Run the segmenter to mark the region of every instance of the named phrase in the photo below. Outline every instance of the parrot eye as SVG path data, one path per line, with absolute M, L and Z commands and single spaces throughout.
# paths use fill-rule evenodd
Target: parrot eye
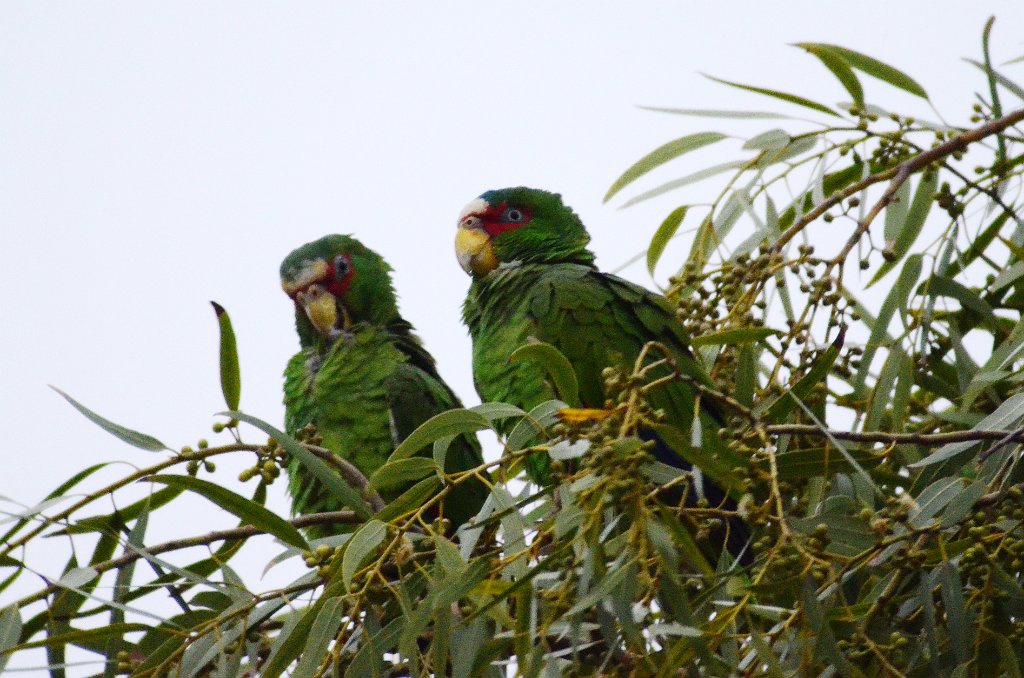
M 519 223 L 523 221 L 524 217 L 524 213 L 520 210 L 516 208 L 507 208 L 504 213 L 502 220 L 509 223 Z
M 340 279 L 346 277 L 350 270 L 350 264 L 348 258 L 344 255 L 337 255 L 334 260 L 334 264 L 336 276 Z

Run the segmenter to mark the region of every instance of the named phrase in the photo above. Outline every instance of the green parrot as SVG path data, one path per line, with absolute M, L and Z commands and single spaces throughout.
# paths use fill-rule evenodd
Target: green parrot
M 400 315 L 388 265 L 380 256 L 349 235 L 329 235 L 293 250 L 280 266 L 281 284 L 286 294 L 294 301 L 296 325 L 302 349 L 290 359 L 284 373 L 285 430 L 291 435 L 309 424 L 315 425 L 325 447 L 354 464 L 367 478 L 383 465 L 397 446 L 417 427 L 433 416 L 462 404 L 437 372 L 434 359 L 426 350 L 408 322 Z M 342 504 L 294 458 L 287 467 L 293 514 L 303 514 L 343 509 Z M 444 501 L 443 514 L 456 528 L 478 512 L 489 492 L 486 486 L 476 478 L 455 485 Z M 466 471 L 484 463 L 476 436 L 462 435 L 453 442 L 446 457 L 445 472 Z M 385 502 L 394 498 L 409 486 L 382 495 Z M 311 530 L 312 536 L 326 536 L 327 530 Z M 429 445 L 418 453 L 430 455 Z
M 660 295 L 596 268 L 593 253 L 587 249 L 590 238 L 580 218 L 563 203 L 560 195 L 537 189 L 519 187 L 488 191 L 469 203 L 459 217 L 455 248 L 460 265 L 473 278 L 462 313 L 472 339 L 474 382 L 483 401 L 507 402 L 527 410 L 556 396 L 542 366 L 530 361 L 509 362 L 510 354 L 533 338 L 556 346 L 576 370 L 582 407 L 605 408 L 603 369 L 614 365 L 629 371 L 645 344 L 655 340 L 669 350 L 678 370 L 697 383 L 712 384 L 689 350 L 689 339 L 674 313 L 674 307 Z M 649 392 L 650 405 L 665 412 L 665 422 L 680 430 L 689 441 L 695 415 L 695 391 L 685 380 L 674 380 Z M 750 562 L 749 528 L 738 518 L 729 521 L 726 534 L 712 535 L 745 564 Z M 701 436 L 708 449 L 721 449 L 717 433 L 722 417 L 705 397 L 700 406 Z M 639 437 L 655 441 L 654 456 L 660 461 L 688 471 L 692 466 L 650 430 L 642 430 Z M 704 495 L 712 505 L 735 511 L 736 503 L 706 476 L 701 483 Z M 536 483 L 545 484 L 548 458 L 537 453 L 528 459 L 527 472 Z M 696 501 L 690 491 L 686 502 Z

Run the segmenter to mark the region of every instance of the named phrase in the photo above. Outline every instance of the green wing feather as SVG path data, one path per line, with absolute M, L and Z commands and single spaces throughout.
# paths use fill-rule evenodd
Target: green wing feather
M 358 325 L 352 333 L 337 340 L 321 361 L 313 351 L 301 351 L 290 360 L 285 372 L 286 431 L 291 435 L 309 423 L 315 425 L 325 447 L 348 460 L 369 477 L 386 462 L 397 445 L 417 427 L 432 416 L 459 405 L 458 400 L 433 369 L 433 361 L 411 333 L 397 336 L 390 331 L 367 325 Z M 296 459 L 289 464 L 289 490 L 292 496 L 292 511 L 297 514 L 337 510 L 344 507 L 318 482 L 309 476 Z M 453 490 L 445 503 L 445 516 L 457 526 L 477 513 L 487 494 L 486 486 L 475 479 L 461 484 Z M 452 443 L 445 469 L 451 472 L 471 469 L 483 463 L 479 445 L 474 436 L 462 436 Z M 405 487 L 382 496 L 387 501 L 394 499 Z M 432 449 L 429 445 L 418 453 L 429 455 Z
M 531 337 L 558 347 L 574 367 L 579 381 L 581 402 L 587 407 L 603 407 L 605 399 L 601 370 L 612 365 L 630 371 L 643 346 L 653 339 L 667 348 L 678 370 L 699 383 L 711 383 L 689 350 L 689 340 L 674 314 L 671 305 L 661 296 L 615 276 L 602 273 L 589 266 L 573 264 L 521 265 L 501 269 L 474 284 L 463 313 L 474 339 L 474 374 L 478 390 L 483 400 L 509 402 L 528 409 L 554 396 L 541 367 L 530 362 L 508 363 L 508 356 Z M 686 433 L 693 427 L 695 389 L 683 380 L 675 380 L 651 392 L 651 405 L 666 412 L 666 421 Z M 702 430 L 708 446 L 716 451 L 722 446 L 711 433 L 718 428 L 715 404 L 702 401 L 702 415 L 706 420 Z M 648 362 L 664 357 L 654 352 Z M 543 475 L 543 469 L 534 466 L 534 473 Z M 671 368 L 663 367 L 660 374 L 668 374 Z

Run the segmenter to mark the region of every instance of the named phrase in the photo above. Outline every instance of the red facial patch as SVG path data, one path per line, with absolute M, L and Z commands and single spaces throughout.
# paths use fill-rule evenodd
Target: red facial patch
M 479 215 L 483 223 L 483 229 L 493 238 L 505 232 L 519 228 L 529 223 L 532 216 L 531 211 L 525 208 L 514 208 L 522 214 L 522 219 L 518 221 L 509 221 L 504 218 L 508 207 L 507 203 L 503 202 L 496 206 L 489 207 L 483 214 Z
M 337 258 L 331 260 L 328 264 L 328 271 L 324 285 L 327 290 L 337 298 L 342 298 L 346 293 L 355 274 L 355 270 L 349 253 L 344 253 L 341 258 L 347 263 L 347 269 L 339 278 L 336 262 Z

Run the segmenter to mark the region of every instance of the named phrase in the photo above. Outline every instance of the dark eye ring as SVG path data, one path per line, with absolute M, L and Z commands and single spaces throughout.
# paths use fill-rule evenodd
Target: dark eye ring
M 334 261 L 336 277 L 343 278 L 348 274 L 350 266 L 347 258 L 343 255 L 338 255 Z
M 523 214 L 520 210 L 513 208 L 506 211 L 506 217 L 507 221 L 515 223 L 519 222 L 523 220 Z

